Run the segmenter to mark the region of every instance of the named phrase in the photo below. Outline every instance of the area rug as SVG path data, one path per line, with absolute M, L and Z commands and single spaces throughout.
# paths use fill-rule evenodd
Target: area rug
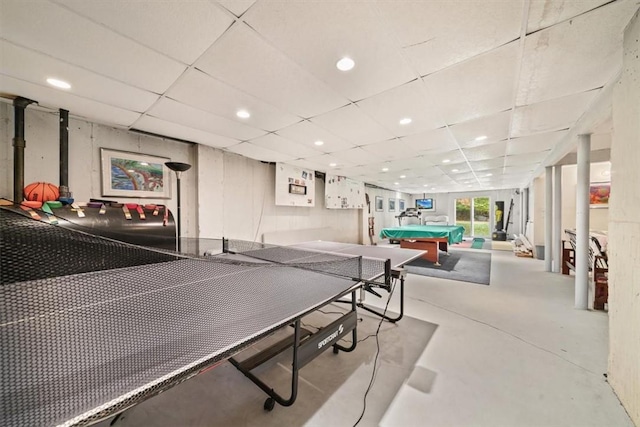
M 439 258 L 442 265 L 438 267 L 431 262 L 420 258 L 409 263 L 406 267 L 409 273 L 452 280 L 462 281 L 486 285 L 490 284 L 491 260 L 491 254 L 489 253 L 470 251 L 456 251 L 450 250 L 450 255 L 441 255 Z
M 300 370 L 298 397 L 294 405 L 288 408 L 278 405 L 269 413 L 262 408 L 267 395 L 227 362 L 222 364 L 128 410 L 123 420 L 118 421 L 118 426 L 190 427 L 213 426 L 260 427 L 297 426 L 308 425 L 323 426 L 352 425 L 358 418 L 363 408 L 362 399 L 371 379 L 373 363 L 377 362 L 377 374 L 371 390 L 367 397 L 366 411 L 360 425 L 365 426 L 377 426 L 402 385 L 409 380 L 418 359 L 423 353 L 438 326 L 405 315 L 397 324 L 383 322 L 379 332 L 380 354 L 376 360 L 377 345 L 374 336 L 380 320 L 359 309 L 358 338 L 359 342 L 354 352 L 335 354 L 329 349 Z M 253 372 L 286 397 L 289 397 L 291 384 L 291 354 L 290 349 Z M 303 319 L 304 326 L 312 331 L 338 317 L 336 313 L 345 311 L 345 306 L 331 304 L 322 309 L 326 314 L 315 312 Z M 277 331 L 273 336 L 251 346 L 237 357 L 241 359 L 292 332 L 292 328 Z
M 476 249 L 482 249 L 484 245 L 485 241 L 485 239 L 483 238 L 474 238 L 472 244 L 471 243 L 471 248 Z

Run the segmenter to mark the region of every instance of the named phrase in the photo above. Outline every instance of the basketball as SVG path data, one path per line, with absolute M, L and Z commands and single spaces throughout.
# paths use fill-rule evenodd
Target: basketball
M 26 200 L 31 201 L 45 202 L 57 200 L 59 196 L 59 191 L 58 187 L 50 183 L 42 182 L 37 182 L 27 185 L 24 189 L 24 196 Z

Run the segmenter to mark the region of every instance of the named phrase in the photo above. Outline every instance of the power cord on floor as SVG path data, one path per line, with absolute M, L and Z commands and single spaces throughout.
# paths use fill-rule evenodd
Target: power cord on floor
M 370 335 L 361 340 L 363 341 L 367 339 L 372 336 L 375 336 L 376 340 L 376 354 L 374 360 L 372 373 L 370 381 L 368 386 L 363 397 L 363 408 L 361 413 L 359 417 L 353 426 L 356 427 L 360 422 L 364 416 L 366 409 L 366 400 L 369 393 L 374 383 L 376 377 L 377 371 L 377 363 L 380 353 L 379 334 L 381 326 L 385 319 L 381 316 L 375 335 Z M 385 316 L 393 294 L 394 290 L 395 290 L 396 280 L 394 280 L 386 304 L 382 313 L 383 316 Z M 357 342 L 361 342 L 360 340 Z

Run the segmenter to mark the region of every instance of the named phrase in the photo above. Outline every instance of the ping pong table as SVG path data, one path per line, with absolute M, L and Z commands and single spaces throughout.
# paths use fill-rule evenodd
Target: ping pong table
M 89 425 L 117 414 L 228 359 L 266 393 L 265 410 L 277 403 L 286 406 L 293 404 L 297 393 L 297 371 L 326 349 L 349 352 L 356 348 L 356 291 L 363 287 L 390 290 L 391 260 L 373 259 L 368 249 L 363 248 L 365 256 L 314 249 L 312 243 L 298 247 L 277 247 L 249 242 L 223 241 L 223 254 L 212 256 L 194 256 L 140 247 L 29 219 L 17 209 L 0 209 L 0 371 L 2 379 L 0 426 Z M 283 398 L 250 371 L 282 350 L 275 348 L 239 363 L 232 355 L 289 324 L 295 328 L 293 338 L 279 347 L 293 347 L 293 369 L 290 398 Z M 351 294 L 351 311 L 313 334 L 301 328 L 301 319 L 307 314 Z M 393 252 L 395 268 L 420 256 L 423 251 L 397 249 Z M 353 338 L 350 348 L 337 343 L 350 332 Z

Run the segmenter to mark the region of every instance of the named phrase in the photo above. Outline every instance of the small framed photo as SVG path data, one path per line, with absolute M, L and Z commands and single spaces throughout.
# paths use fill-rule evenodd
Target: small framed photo
M 608 206 L 610 194 L 610 182 L 604 182 L 600 183 L 590 183 L 590 208 L 607 208 Z
M 306 195 L 307 193 L 307 187 L 303 185 L 289 184 L 289 194 Z
M 383 197 L 379 196 L 376 196 L 375 199 L 375 209 L 377 212 L 381 212 L 384 210 L 383 201 Z
M 394 198 L 389 198 L 388 203 L 388 211 L 391 212 L 395 212 L 396 199 Z
M 166 199 L 171 198 L 170 187 L 170 171 L 164 164 L 171 159 L 151 155 L 100 148 L 101 162 L 102 196 Z
M 403 199 L 399 199 L 398 204 L 398 208 L 399 212 L 401 212 L 405 211 L 405 200 Z

